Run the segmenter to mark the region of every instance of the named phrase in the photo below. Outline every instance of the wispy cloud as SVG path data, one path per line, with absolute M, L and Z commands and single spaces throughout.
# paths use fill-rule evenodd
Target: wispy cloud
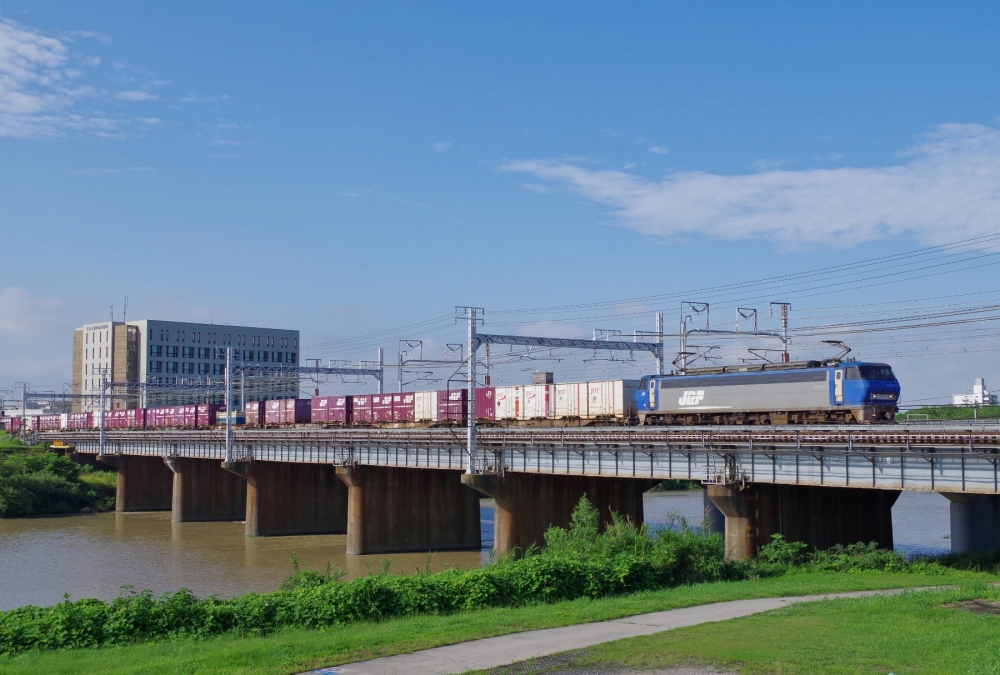
M 669 153 L 668 149 L 662 146 L 652 146 L 648 148 L 649 152 L 653 154 L 664 155 Z
M 789 246 L 820 243 L 847 246 L 881 237 L 911 235 L 924 244 L 936 244 L 1000 230 L 1000 128 L 974 124 L 945 124 L 937 127 L 899 154 L 899 162 L 884 166 L 761 171 L 753 174 L 724 175 L 701 172 L 675 172 L 658 181 L 620 170 L 603 170 L 560 159 L 513 160 L 500 166 L 503 171 L 527 173 L 541 179 L 569 186 L 586 199 L 610 207 L 622 224 L 639 232 L 666 237 L 685 233 L 720 239 L 768 239 Z
M 105 35 L 88 31 L 64 32 L 55 37 L 5 19 L 0 19 L 0 137 L 19 138 L 51 137 L 76 132 L 105 137 L 124 137 L 127 126 L 136 122 L 148 124 L 150 118 L 135 119 L 94 109 L 111 98 L 127 102 L 149 101 L 157 98 L 145 90 L 133 89 L 110 96 L 100 87 L 87 84 L 85 80 L 101 63 L 101 58 L 75 50 L 74 43 L 82 38 L 105 44 L 111 40 Z M 86 110 L 82 109 L 85 101 L 89 103 Z
M 451 148 L 453 144 L 447 141 L 438 141 L 431 145 L 432 150 L 435 152 L 441 153 L 446 151 Z
M 137 102 L 157 100 L 158 97 L 146 91 L 138 90 L 130 90 L 116 93 L 114 96 L 117 100 Z

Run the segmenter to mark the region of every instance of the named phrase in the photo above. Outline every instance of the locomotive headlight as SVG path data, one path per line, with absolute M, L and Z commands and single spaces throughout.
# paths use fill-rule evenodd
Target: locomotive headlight
M 874 393 L 869 396 L 872 401 L 891 401 L 895 400 L 897 395 L 893 393 Z

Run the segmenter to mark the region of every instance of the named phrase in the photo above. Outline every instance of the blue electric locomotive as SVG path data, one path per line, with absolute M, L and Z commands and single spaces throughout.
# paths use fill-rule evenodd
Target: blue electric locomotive
M 730 366 L 690 369 L 683 375 L 649 376 L 642 378 L 636 394 L 637 413 L 641 424 L 812 424 L 819 423 L 867 423 L 892 421 L 898 409 L 900 386 L 890 366 L 880 363 L 802 361 L 804 362 Z

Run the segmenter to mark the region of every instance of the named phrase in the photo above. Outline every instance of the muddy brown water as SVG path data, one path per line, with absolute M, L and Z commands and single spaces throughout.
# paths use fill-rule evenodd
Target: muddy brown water
M 347 556 L 345 535 L 246 538 L 242 522 L 193 523 L 171 524 L 169 512 L 140 513 L 83 515 L 49 518 L 0 520 L 0 611 L 27 604 L 49 605 L 60 601 L 66 592 L 74 599 L 85 597 L 114 599 L 126 585 L 159 593 L 185 587 L 202 596 L 213 594 L 226 598 L 250 591 L 273 591 L 291 571 L 290 559 L 293 552 L 305 568 L 324 569 L 329 561 L 347 570 L 348 578 L 366 574 L 389 555 Z M 932 553 L 948 551 L 948 501 L 934 493 L 903 493 L 893 511 L 897 547 L 909 553 Z M 645 494 L 646 521 L 655 526 L 667 523 L 674 512 L 697 524 L 703 515 L 701 491 L 650 493 Z M 437 552 L 430 560 L 432 571 L 452 567 L 466 569 L 486 563 L 490 557 L 486 551 Z M 428 564 L 427 554 L 392 554 L 390 571 L 411 572 Z M 491 547 L 493 531 L 493 503 L 488 499 L 482 502 L 483 548 Z

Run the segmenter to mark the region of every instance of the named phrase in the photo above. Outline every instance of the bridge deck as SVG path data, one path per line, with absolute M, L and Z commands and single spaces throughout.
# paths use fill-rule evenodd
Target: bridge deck
M 555 474 L 698 480 L 713 483 L 749 482 L 999 494 L 997 463 L 1000 459 L 1000 424 L 948 424 L 781 427 L 731 427 L 481 428 L 478 433 L 478 457 L 481 470 Z M 466 464 L 465 429 L 457 427 L 438 429 L 325 429 L 315 428 L 240 430 L 234 432 L 234 459 L 245 460 L 367 465 L 464 470 Z M 106 430 L 106 453 L 222 459 L 226 455 L 222 430 L 159 430 L 131 431 Z M 42 440 L 58 440 L 85 454 L 99 452 L 99 432 L 87 431 L 40 433 Z

